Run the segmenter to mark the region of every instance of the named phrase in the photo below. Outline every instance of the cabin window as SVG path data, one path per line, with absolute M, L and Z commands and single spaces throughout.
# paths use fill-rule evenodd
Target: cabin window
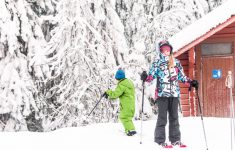
M 207 44 L 202 44 L 201 46 L 202 56 L 218 55 L 227 55 L 232 54 L 232 43 L 205 43 Z

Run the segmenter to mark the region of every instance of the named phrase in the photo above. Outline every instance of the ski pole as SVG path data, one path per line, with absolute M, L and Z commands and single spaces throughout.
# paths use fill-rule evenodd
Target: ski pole
M 101 96 L 101 97 L 94 107 L 91 111 L 87 116 L 83 116 L 82 118 L 83 120 L 82 124 L 85 125 L 89 123 L 87 120 L 87 119 L 91 114 L 100 102 L 104 96 Z
M 140 140 L 140 144 L 142 144 L 142 139 L 143 125 L 143 116 L 144 102 L 144 93 L 145 85 L 145 81 L 147 77 L 147 72 L 145 71 L 143 71 L 142 75 L 141 73 L 142 87 L 142 101 L 141 116 L 141 129 Z
M 198 84 L 198 83 L 194 85 L 196 86 L 194 86 L 196 90 L 198 100 L 199 110 L 199 111 L 201 118 L 203 129 L 204 135 L 206 146 L 206 150 L 208 150 L 208 147 L 206 135 L 204 124 L 202 112 L 200 101 L 199 96 L 198 88 Z
M 143 90 L 142 88 L 142 102 L 141 115 L 141 129 L 140 140 L 140 144 L 142 144 L 142 139 L 143 125 L 143 116 L 144 102 L 144 80 L 142 83 Z
M 233 150 L 233 139 L 235 139 L 235 133 L 234 126 L 235 128 L 234 117 L 234 105 L 233 101 L 232 86 L 233 88 L 232 81 L 232 72 L 230 71 L 228 71 L 228 75 L 226 79 L 225 85 L 230 89 L 230 123 L 231 139 L 231 150 Z
M 101 97 L 94 107 L 88 115 L 89 117 L 90 115 L 94 110 L 100 102 L 104 96 L 101 96 Z

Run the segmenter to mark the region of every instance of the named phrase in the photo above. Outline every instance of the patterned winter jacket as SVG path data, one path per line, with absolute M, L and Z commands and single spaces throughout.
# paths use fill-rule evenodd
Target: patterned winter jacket
M 149 71 L 148 76 L 146 80 L 147 82 L 151 82 L 152 80 L 156 78 L 157 79 L 157 83 L 155 93 L 155 99 L 157 99 L 159 97 L 180 97 L 180 90 L 179 86 L 178 81 L 179 80 L 184 83 L 190 83 L 191 80 L 186 76 L 185 75 L 182 67 L 179 61 L 180 60 L 175 59 L 174 64 L 174 68 L 168 69 L 169 56 L 162 56 L 164 55 L 160 53 L 160 59 L 156 60 L 158 61 L 153 62 Z

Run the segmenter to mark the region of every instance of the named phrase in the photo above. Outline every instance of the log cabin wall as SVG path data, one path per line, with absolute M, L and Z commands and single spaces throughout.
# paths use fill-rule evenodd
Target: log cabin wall
M 188 85 L 184 84 L 180 82 L 179 83 L 181 95 L 181 106 L 183 114 L 184 117 L 191 116 L 190 105 L 190 97 L 189 93 L 190 94 L 188 90 Z M 181 63 L 182 66 L 184 70 L 185 75 L 188 76 L 189 76 L 189 61 L 188 57 L 189 53 L 188 51 L 184 53 L 177 57 L 177 58 Z

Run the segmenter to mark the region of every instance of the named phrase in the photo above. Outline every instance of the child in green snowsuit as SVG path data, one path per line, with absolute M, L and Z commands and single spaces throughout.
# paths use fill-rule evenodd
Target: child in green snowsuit
M 132 121 L 133 116 L 134 118 L 135 108 L 135 88 L 133 82 L 125 77 L 125 73 L 123 70 L 119 69 L 116 73 L 115 77 L 118 81 L 118 84 L 115 90 L 114 91 L 110 90 L 108 90 L 102 95 L 105 96 L 107 98 L 108 96 L 111 100 L 114 99 L 119 98 L 120 100 L 120 111 L 119 118 L 123 125 L 125 130 L 125 133 L 129 136 L 136 134 L 135 127 Z

